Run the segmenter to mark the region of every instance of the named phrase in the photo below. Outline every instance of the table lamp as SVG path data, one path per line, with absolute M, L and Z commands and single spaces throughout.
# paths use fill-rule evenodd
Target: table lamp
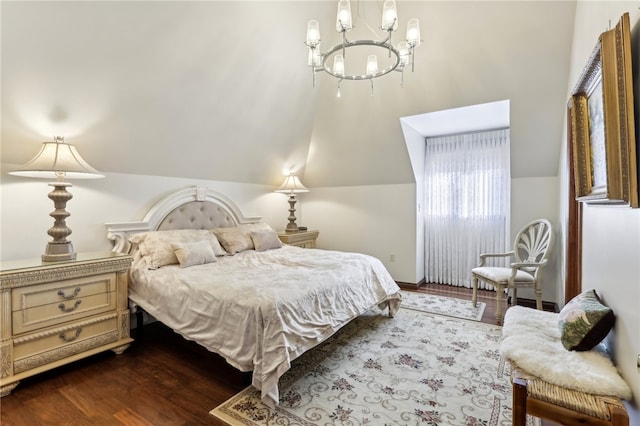
M 285 232 L 297 232 L 298 228 L 295 215 L 296 194 L 299 193 L 310 192 L 302 183 L 295 173 L 291 172 L 285 179 L 283 183 L 275 192 L 289 194 L 289 198 L 288 201 L 290 206 L 289 211 L 288 223 Z
M 47 244 L 45 252 L 42 256 L 42 261 L 57 261 L 72 260 L 77 258 L 71 242 L 66 238 L 73 232 L 66 225 L 66 218 L 71 215 L 65 210 L 67 202 L 73 197 L 67 190 L 72 184 L 64 181 L 65 178 L 74 179 L 86 179 L 103 178 L 104 176 L 85 161 L 76 150 L 75 146 L 65 143 L 63 137 L 55 137 L 53 142 L 44 142 L 40 151 L 35 157 L 19 169 L 9 172 L 12 175 L 36 178 L 55 178 L 56 182 L 50 182 L 49 186 L 55 188 L 47 195 L 54 203 L 55 210 L 49 214 L 54 220 L 54 225 L 46 232 L 54 239 Z

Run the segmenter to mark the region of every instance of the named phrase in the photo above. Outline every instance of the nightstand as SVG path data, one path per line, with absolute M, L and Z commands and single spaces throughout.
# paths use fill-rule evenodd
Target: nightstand
M 0 396 L 8 395 L 18 384 L 20 380 L 103 351 L 111 350 L 118 354 L 122 353 L 132 341 L 129 331 L 128 288 L 128 271 L 133 259 L 128 255 L 107 252 L 78 254 L 75 261 L 43 262 L 39 259 L 1 262 L 0 270 Z
M 278 232 L 278 236 L 282 243 L 300 247 L 305 248 L 315 248 L 316 244 L 316 240 L 320 232 L 316 230 L 308 230 L 310 231 L 286 232 L 282 231 Z

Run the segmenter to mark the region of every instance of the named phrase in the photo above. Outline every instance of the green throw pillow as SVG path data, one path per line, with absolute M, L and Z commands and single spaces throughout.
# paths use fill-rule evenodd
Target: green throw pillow
M 582 351 L 588 351 L 600 343 L 607 335 L 615 323 L 615 316 L 612 309 L 602 304 L 594 289 L 580 294 L 568 302 L 560 312 L 558 324 L 561 334 L 561 340 L 563 345 L 567 350 Z

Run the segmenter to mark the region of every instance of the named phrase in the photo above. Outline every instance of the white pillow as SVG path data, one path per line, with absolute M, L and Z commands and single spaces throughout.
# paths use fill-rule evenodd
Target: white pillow
M 253 240 L 251 238 L 250 233 L 252 232 L 268 230 L 273 230 L 266 223 L 258 222 L 260 223 L 241 224 L 235 227 L 228 227 L 216 228 L 212 230 L 225 250 L 232 255 L 246 250 L 250 250 L 255 248 Z
M 256 251 L 263 251 L 282 247 L 282 244 L 275 231 L 271 229 L 267 230 L 254 231 L 250 232 L 250 236 L 253 242 Z
M 153 231 L 137 234 L 129 239 L 132 244 L 136 244 L 150 269 L 156 269 L 162 266 L 179 263 L 174 251 L 172 244 L 187 243 L 202 241 L 207 241 L 211 246 L 214 253 L 219 256 L 227 254 L 221 246 L 215 236 L 208 230 L 197 230 L 185 229 L 181 230 Z
M 215 262 L 217 261 L 216 256 L 209 241 L 203 240 L 198 242 L 186 243 L 176 243 L 172 244 L 176 256 L 181 268 L 184 268 L 196 265 L 200 265 Z

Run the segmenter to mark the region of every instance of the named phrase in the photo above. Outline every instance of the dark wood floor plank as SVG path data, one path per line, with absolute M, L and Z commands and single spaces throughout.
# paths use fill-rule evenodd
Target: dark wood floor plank
M 139 415 L 127 407 L 115 413 L 114 414 L 114 418 L 118 420 L 123 426 L 155 426 L 154 424 L 149 422 L 144 418 Z

